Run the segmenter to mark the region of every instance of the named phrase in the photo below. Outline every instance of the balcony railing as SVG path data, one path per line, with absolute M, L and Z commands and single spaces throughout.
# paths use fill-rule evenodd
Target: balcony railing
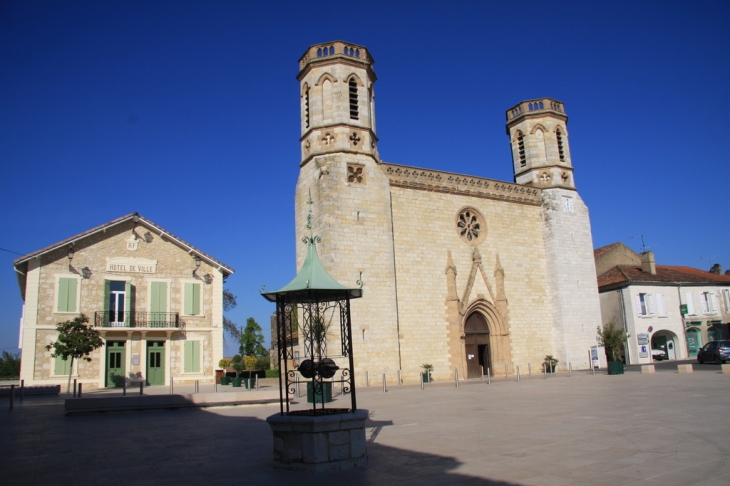
M 185 322 L 179 318 L 179 313 L 147 312 L 133 312 L 129 311 L 125 312 L 111 311 L 97 311 L 95 314 L 94 326 L 108 328 L 184 328 Z

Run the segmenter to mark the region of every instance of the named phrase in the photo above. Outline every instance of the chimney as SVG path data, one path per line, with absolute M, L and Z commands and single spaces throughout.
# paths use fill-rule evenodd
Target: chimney
M 722 275 L 722 268 L 720 264 L 719 263 L 715 263 L 710 270 L 710 273 L 716 274 L 718 275 Z
M 642 269 L 643 272 L 653 274 L 651 275 L 656 275 L 656 270 L 654 254 L 651 250 L 640 254 Z

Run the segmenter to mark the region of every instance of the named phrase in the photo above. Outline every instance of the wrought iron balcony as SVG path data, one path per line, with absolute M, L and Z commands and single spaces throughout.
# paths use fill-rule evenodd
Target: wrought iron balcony
M 96 311 L 94 323 L 96 327 L 113 328 L 184 328 L 185 322 L 179 318 L 179 313 L 149 312 L 134 312 L 128 311 L 124 312 L 114 311 Z

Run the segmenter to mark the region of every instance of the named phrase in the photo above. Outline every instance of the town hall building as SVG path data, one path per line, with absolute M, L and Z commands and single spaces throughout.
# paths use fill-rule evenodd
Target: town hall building
M 589 368 L 589 348 L 596 343 L 596 329 L 601 323 L 589 212 L 577 191 L 569 143 L 568 119 L 563 102 L 547 98 L 523 101 L 506 110 L 506 129 L 511 150 L 514 183 L 386 162 L 379 153 L 375 118 L 374 59 L 365 47 L 338 41 L 309 47 L 299 61 L 299 85 L 301 101 L 301 159 L 295 199 L 297 237 L 305 236 L 310 196 L 315 234 L 323 239 L 317 247 L 323 266 L 338 282 L 350 286 L 362 281 L 363 298 L 352 301 L 352 333 L 358 382 L 363 382 L 365 370 L 373 377 L 385 373 L 392 382 L 400 371 L 404 381 L 417 380 L 423 363 L 434 365 L 434 378 L 476 377 L 489 368 L 493 374 L 514 373 L 515 368 L 538 370 L 547 354 L 560 360 L 559 367 Z M 306 244 L 297 246 L 297 264 L 300 268 L 307 254 Z

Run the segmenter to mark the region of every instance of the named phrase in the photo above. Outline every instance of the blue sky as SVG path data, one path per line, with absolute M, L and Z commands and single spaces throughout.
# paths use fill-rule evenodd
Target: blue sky
M 730 118 L 724 108 L 730 103 L 730 4 L 726 1 L 560 1 L 341 2 L 0 1 L 0 229 L 0 248 L 25 254 L 135 210 L 237 270 L 227 282 L 240 304 L 230 317 L 241 325 L 251 315 L 266 329 L 273 307 L 258 294 L 260 284 L 277 289 L 296 273 L 293 198 L 299 159 L 299 94 L 296 62 L 309 45 L 339 39 L 367 46 L 375 59 L 379 151 L 384 161 L 512 181 L 512 170 L 504 111 L 522 100 L 548 96 L 565 102 L 576 185 L 590 209 L 595 247 L 621 241 L 638 251 L 641 233 L 660 264 L 687 265 L 707 270 L 715 261 L 730 269 L 730 230 L 728 204 Z M 12 266 L 13 253 L 0 253 L 0 349 L 15 351 L 22 302 Z

